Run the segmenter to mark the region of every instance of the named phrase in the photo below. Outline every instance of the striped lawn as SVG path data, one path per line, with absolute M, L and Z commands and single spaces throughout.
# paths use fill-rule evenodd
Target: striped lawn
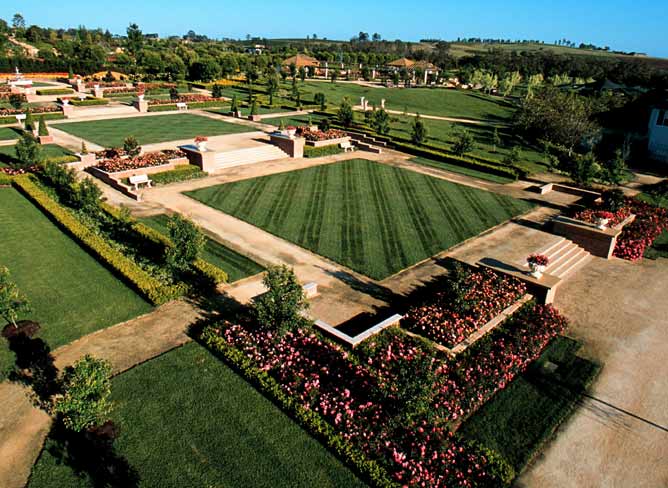
M 434 255 L 530 209 L 532 204 L 501 195 L 464 186 L 405 170 L 364 160 L 358 159 L 220 185 L 187 192 L 189 196 L 223 212 L 234 216 L 375 279 L 383 279 L 422 260 Z

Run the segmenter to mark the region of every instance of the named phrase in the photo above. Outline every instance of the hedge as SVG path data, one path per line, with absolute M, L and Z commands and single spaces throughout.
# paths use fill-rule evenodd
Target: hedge
M 210 280 L 214 286 L 228 281 L 228 277 L 227 273 L 218 267 L 198 257 L 194 264 L 194 268 L 206 278 Z M 132 227 L 139 235 L 157 245 L 165 248 L 173 246 L 172 242 L 168 237 L 140 222 L 134 221 Z M 119 218 L 119 211 L 115 208 L 105 204 L 102 204 L 101 208 L 111 216 L 117 219 Z
M 377 462 L 372 460 L 337 433 L 318 413 L 306 409 L 286 394 L 281 387 L 267 372 L 260 369 L 242 352 L 227 343 L 213 331 L 211 327 L 207 327 L 198 338 L 220 358 L 260 391 L 269 398 L 341 459 L 357 472 L 361 477 L 375 487 L 382 488 L 392 488 L 400 486 L 392 481 L 385 469 Z
M 210 107 L 220 107 L 225 106 L 229 104 L 229 102 L 223 101 L 214 101 L 210 102 L 186 102 L 189 109 L 205 108 Z M 176 104 L 153 105 L 149 105 L 148 110 L 149 112 L 170 111 L 174 111 L 178 110 Z
M 337 144 L 333 144 L 333 145 L 318 147 L 304 146 L 304 157 L 309 158 L 314 158 L 333 155 L 339 154 L 345 151 Z
M 46 162 L 54 163 L 59 164 L 64 164 L 79 161 L 79 157 L 72 155 L 66 155 L 64 156 L 59 156 L 50 158 L 46 158 Z
M 71 94 L 75 92 L 71 89 L 61 88 L 56 88 L 54 89 L 40 89 L 36 90 L 36 94 L 44 96 L 45 95 L 62 95 Z
M 83 100 L 73 99 L 69 102 L 75 106 L 89 106 L 106 105 L 110 102 L 108 100 L 99 98 L 88 98 Z
M 193 165 L 184 165 L 182 166 L 177 166 L 177 168 L 173 170 L 152 174 L 151 179 L 155 185 L 162 185 L 177 182 L 195 179 L 209 175 L 198 167 Z
M 49 113 L 37 114 L 33 113 L 33 116 L 40 117 L 44 116 L 45 120 L 56 120 L 66 118 L 62 112 L 47 112 Z M 18 119 L 13 115 L 11 116 L 0 117 L 0 124 L 16 124 Z
M 28 175 L 22 175 L 14 178 L 13 182 L 16 188 L 20 191 L 63 229 L 96 257 L 119 275 L 143 296 L 153 304 L 158 305 L 182 296 L 186 290 L 185 285 L 164 285 L 144 271 L 131 260 L 115 249 L 103 238 L 84 225 L 67 210 L 55 201 L 34 183 Z
M 13 177 L 5 173 L 0 172 L 0 186 L 7 186 L 12 184 L 13 178 Z

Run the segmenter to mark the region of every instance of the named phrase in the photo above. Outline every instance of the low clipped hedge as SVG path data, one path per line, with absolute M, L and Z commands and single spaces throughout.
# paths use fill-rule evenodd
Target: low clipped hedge
M 109 100 L 104 99 L 100 98 L 88 98 L 83 100 L 73 99 L 69 102 L 75 106 L 92 106 L 105 105 L 109 104 Z
M 155 185 L 161 185 L 200 178 L 209 175 L 198 167 L 193 165 L 182 165 L 173 170 L 152 174 L 150 177 Z
M 48 95 L 65 95 L 74 93 L 75 92 L 71 89 L 63 88 L 56 88 L 52 89 L 40 89 L 36 90 L 36 94 L 39 95 L 43 96 Z
M 182 296 L 186 290 L 185 285 L 164 285 L 140 268 L 131 260 L 115 249 L 102 237 L 92 231 L 35 184 L 28 175 L 21 175 L 13 179 L 14 186 L 94 256 L 106 265 L 152 303 L 158 305 Z
M 200 258 L 194 262 L 194 268 L 213 284 L 214 286 L 228 281 L 228 277 L 227 273 L 218 267 Z M 169 238 L 163 234 L 140 222 L 134 221 L 132 227 L 138 234 L 156 245 L 165 248 L 173 246 L 173 244 Z M 102 209 L 114 218 L 119 218 L 119 211 L 115 208 L 102 203 Z
M 281 387 L 267 372 L 260 369 L 242 352 L 230 345 L 210 328 L 206 328 L 198 338 L 202 342 L 228 365 L 287 413 L 312 435 L 333 452 L 373 487 L 382 488 L 395 488 L 400 486 L 392 480 L 386 471 L 379 463 L 370 459 L 346 440 L 335 432 L 333 428 L 315 411 L 306 409 L 283 391 Z
M 333 145 L 319 147 L 304 146 L 304 157 L 309 158 L 314 158 L 334 155 L 339 154 L 345 151 L 337 144 Z
M 0 186 L 11 186 L 13 179 L 13 177 L 7 174 L 0 172 Z
M 41 113 L 37 114 L 33 113 L 33 116 L 37 118 L 40 117 L 44 117 L 45 120 L 56 120 L 66 118 L 62 112 L 49 112 L 47 113 Z M 17 120 L 15 116 L 10 116 L 0 117 L 0 125 L 5 124 L 16 124 Z
M 223 101 L 214 101 L 208 102 L 187 102 L 188 109 L 193 109 L 215 107 L 222 107 L 227 105 L 230 103 Z M 148 112 L 173 111 L 178 110 L 176 104 L 153 105 L 148 106 Z

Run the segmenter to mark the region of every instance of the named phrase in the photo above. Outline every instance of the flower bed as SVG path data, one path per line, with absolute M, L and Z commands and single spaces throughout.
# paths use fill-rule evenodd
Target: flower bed
M 108 173 L 115 173 L 125 171 L 164 165 L 169 163 L 171 159 L 176 159 L 171 157 L 172 153 L 157 152 L 153 152 L 132 158 L 122 156 L 118 156 L 104 159 L 98 163 L 93 167 Z
M 299 136 L 304 137 L 307 141 L 311 141 L 315 142 L 320 141 L 325 141 L 335 139 L 340 139 L 348 136 L 346 134 L 343 130 L 332 129 L 325 131 L 317 130 L 313 130 L 309 127 L 304 126 L 297 128 L 296 134 Z
M 315 414 L 355 449 L 386 467 L 395 481 L 405 486 L 500 486 L 510 480 L 497 478 L 504 464 L 489 454 L 466 443 L 451 431 L 459 419 L 470 414 L 499 389 L 504 387 L 532 361 L 538 357 L 548 342 L 565 328 L 567 321 L 550 306 L 529 304 L 514 316 L 509 324 L 453 361 L 449 361 L 418 339 L 407 336 L 398 329 L 388 330 L 360 349 L 355 357 L 341 348 L 304 329 L 277 338 L 267 329 L 225 323 L 206 329 L 202 337 L 208 346 L 228 356 L 231 350 L 242 353 L 250 365 L 265 374 L 281 388 L 274 394 L 287 396 L 292 404 Z M 424 373 L 428 382 L 423 387 L 426 409 L 421 413 L 405 416 L 406 400 L 421 397 L 411 389 Z
M 153 99 L 155 100 L 149 100 L 148 102 L 150 106 L 163 105 L 173 105 L 177 103 L 188 103 L 211 102 L 222 102 L 227 101 L 223 98 L 214 98 L 207 95 L 203 95 L 196 94 L 192 95 L 182 95 L 175 99 L 161 100 Z
M 110 97 L 126 95 L 135 95 L 138 93 L 138 89 L 134 87 L 130 88 L 126 87 L 115 88 L 105 89 L 103 93 L 104 97 Z
M 14 176 L 31 173 L 38 171 L 40 167 L 36 165 L 26 167 L 22 168 L 0 167 L 0 173 L 5 175 Z
M 573 217 L 574 219 L 593 224 L 597 224 L 598 218 L 608 218 L 608 225 L 612 227 L 620 224 L 631 215 L 631 211 L 629 207 L 624 207 L 615 212 L 606 212 L 606 215 L 601 214 L 602 211 L 598 209 L 587 209 L 576 213 Z
M 10 92 L 0 92 L 0 100 L 2 100 L 9 99 L 13 94 Z M 25 94 L 18 94 L 19 97 L 22 103 L 26 103 L 28 102 L 27 98 Z
M 668 210 L 645 203 L 635 199 L 627 199 L 627 210 L 637 216 L 631 224 L 625 226 L 617 240 L 614 252 L 614 256 L 632 261 L 636 261 L 642 259 L 646 249 L 652 246 L 655 240 L 662 234 L 664 230 L 668 230 Z
M 439 291 L 430 296 L 422 303 L 409 309 L 401 325 L 410 331 L 428 338 L 446 347 L 451 348 L 464 340 L 503 310 L 522 297 L 526 292 L 526 286 L 519 280 L 509 277 L 504 277 L 488 269 L 481 269 L 477 271 L 470 271 L 467 278 L 468 288 L 463 295 L 463 300 L 472 306 L 466 311 L 458 310 L 452 305 L 454 292 L 450 289 Z
M 58 112 L 62 112 L 61 108 L 57 106 L 45 105 L 47 106 L 42 106 L 32 107 L 30 110 L 33 115 L 37 114 L 41 114 Z M 7 108 L 3 109 L 0 109 L 0 117 L 5 117 L 18 115 L 26 113 L 26 109 L 20 109 Z
M 129 82 L 121 81 L 104 82 L 98 81 L 92 81 L 84 83 L 86 88 L 93 88 L 97 85 L 101 88 L 127 87 L 128 83 Z

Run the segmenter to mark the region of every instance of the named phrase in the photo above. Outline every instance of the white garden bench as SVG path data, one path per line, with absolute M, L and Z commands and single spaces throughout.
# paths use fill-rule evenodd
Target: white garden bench
M 315 282 L 310 282 L 302 286 L 306 298 L 312 298 L 318 295 L 318 284 Z
M 176 106 L 179 111 L 183 110 L 187 110 L 188 108 L 187 103 L 183 102 L 178 102 L 177 101 Z
M 152 182 L 146 174 L 130 176 L 129 181 L 135 191 L 138 191 L 141 185 L 145 185 L 149 188 L 153 187 L 152 186 Z
M 353 151 L 355 150 L 355 147 L 349 141 L 345 141 L 340 143 L 340 148 L 344 150 L 344 152 Z

